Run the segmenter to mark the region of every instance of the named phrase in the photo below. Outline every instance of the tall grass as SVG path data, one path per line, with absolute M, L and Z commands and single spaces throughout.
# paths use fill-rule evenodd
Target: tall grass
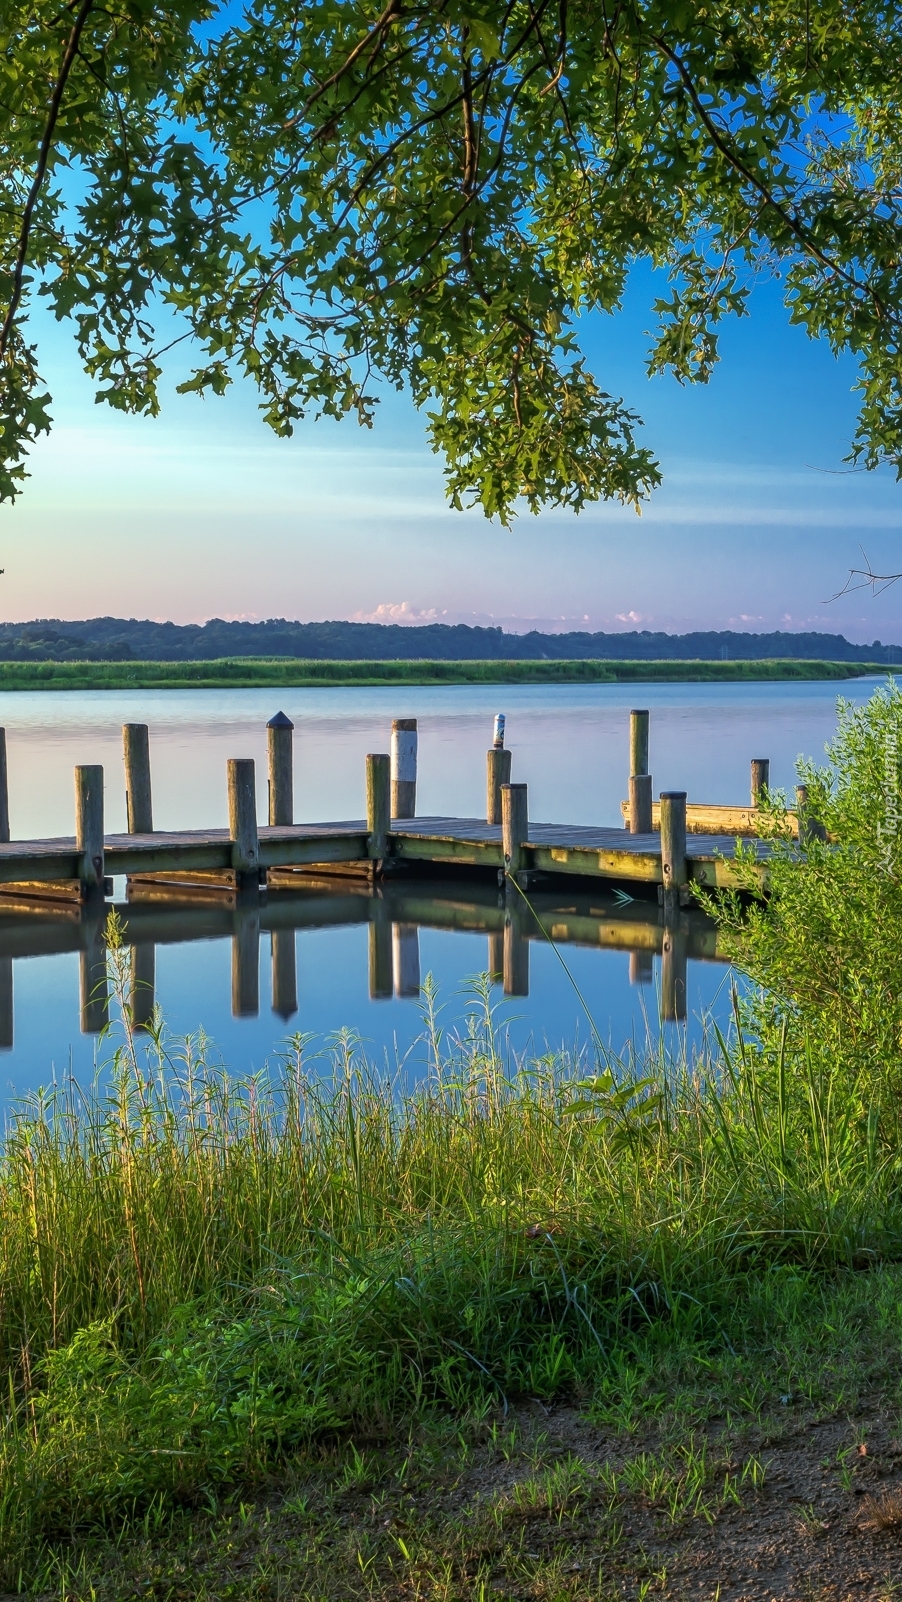
M 351 1039 L 340 1040 L 325 1076 L 300 1041 L 275 1073 L 230 1079 L 201 1044 L 173 1049 L 160 1026 L 143 1046 L 129 1024 L 127 954 L 111 929 L 111 964 L 122 1019 L 107 1088 L 88 1094 L 67 1083 L 24 1104 L 12 1118 L 0 1167 L 0 1340 L 10 1388 L 0 1439 L 0 1547 L 9 1575 L 31 1544 L 77 1519 L 114 1517 L 154 1496 L 187 1497 L 231 1478 L 256 1474 L 310 1438 L 438 1402 L 455 1406 L 563 1391 L 601 1376 L 624 1333 L 639 1324 L 691 1322 L 718 1342 L 735 1306 L 766 1273 L 864 1267 L 902 1245 L 899 1160 L 881 1137 L 881 1112 L 846 1100 L 843 1077 L 804 1055 L 789 1068 L 784 1053 L 723 1041 L 701 1059 L 515 1061 L 495 1023 L 488 988 L 478 986 L 465 1028 L 448 1037 L 427 1017 L 431 1070 L 413 1091 L 370 1067 Z

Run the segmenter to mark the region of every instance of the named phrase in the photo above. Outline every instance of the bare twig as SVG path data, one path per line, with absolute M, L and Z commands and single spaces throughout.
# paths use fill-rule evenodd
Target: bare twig
M 874 597 L 902 578 L 902 573 L 879 574 L 875 572 L 865 550 L 861 546 L 864 568 L 850 568 L 846 584 L 823 604 L 829 604 L 847 594 L 866 588 L 870 588 Z

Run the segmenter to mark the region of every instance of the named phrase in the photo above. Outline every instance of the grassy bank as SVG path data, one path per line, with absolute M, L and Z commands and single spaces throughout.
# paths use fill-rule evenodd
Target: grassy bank
M 441 661 L 341 661 L 237 658 L 214 661 L 162 662 L 0 662 L 0 690 L 261 687 L 305 688 L 350 685 L 394 685 L 676 682 L 733 682 L 783 680 L 847 680 L 887 670 L 865 664 L 806 660 L 702 661 Z

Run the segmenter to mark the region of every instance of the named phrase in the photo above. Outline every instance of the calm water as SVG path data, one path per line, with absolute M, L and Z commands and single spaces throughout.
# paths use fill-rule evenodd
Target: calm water
M 691 800 L 725 803 L 747 799 L 750 757 L 770 757 L 772 786 L 793 786 L 798 754 L 820 755 L 835 726 L 836 684 L 793 684 L 181 691 L 9 694 L 0 696 L 0 721 L 7 729 L 13 838 L 74 832 L 72 767 L 96 761 L 105 765 L 107 830 L 126 827 L 120 725 L 137 720 L 150 725 L 155 821 L 161 829 L 226 824 L 226 758 L 256 757 L 261 819 L 265 810 L 265 722 L 279 706 L 295 721 L 295 806 L 299 821 L 363 816 L 365 752 L 387 749 L 391 717 L 416 716 L 419 723 L 418 812 L 481 816 L 486 755 L 495 711 L 505 711 L 515 780 L 528 782 L 530 816 L 537 821 L 617 824 L 626 782 L 628 710 L 637 703 L 651 708 L 651 762 L 655 789 L 687 789 Z M 448 1024 L 461 1018 L 469 979 L 500 964 L 503 917 L 491 886 L 422 886 L 418 904 L 388 904 L 379 912 L 362 896 L 302 898 L 295 907 L 273 895 L 259 916 L 218 906 L 187 911 L 144 907 L 133 912 L 131 934 L 155 951 L 155 992 L 171 1030 L 182 1035 L 203 1027 L 235 1069 L 259 1067 L 295 1029 L 326 1038 L 344 1026 L 358 1032 L 374 1055 L 407 1058 L 414 1072 L 423 1057 L 415 972 L 436 977 Z M 538 929 L 514 930 L 517 994 L 503 1004 L 517 1045 L 570 1044 L 591 1034 L 577 985 L 599 1033 L 615 1047 L 658 1028 L 661 976 L 659 956 L 600 946 L 618 908 L 609 894 L 546 895 L 543 918 L 570 970 Z M 50 916 L 25 921 L 0 912 L 0 954 L 12 954 L 14 1038 L 0 1059 L 0 1089 L 8 1097 L 72 1069 L 84 1079 L 92 1074 L 97 1038 L 81 1029 L 79 947 L 91 948 L 91 929 Z M 726 1004 L 725 968 L 698 958 L 705 941 L 690 929 L 687 986 L 690 1033 L 705 1009 L 722 1012 Z M 865 700 L 877 681 L 860 680 L 842 688 L 848 699 Z M 628 910 L 640 925 L 658 920 L 651 903 Z M 287 1018 L 271 1010 L 271 963 L 276 946 L 276 999 Z M 297 1008 L 291 1013 L 290 948 L 294 951 Z

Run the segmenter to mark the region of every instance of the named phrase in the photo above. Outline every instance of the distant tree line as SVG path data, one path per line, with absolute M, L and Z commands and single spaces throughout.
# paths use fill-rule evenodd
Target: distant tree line
M 81 621 L 41 620 L 0 624 L 0 660 L 95 661 L 151 660 L 183 661 L 241 657 L 285 657 L 327 660 L 559 660 L 563 659 L 716 660 L 787 658 L 880 663 L 902 661 L 902 646 L 850 643 L 841 634 L 776 632 L 760 634 L 731 631 L 697 631 L 679 635 L 644 630 L 618 633 L 588 632 L 511 634 L 498 627 L 439 624 L 408 626 L 336 621 L 306 624 L 277 618 L 255 623 L 213 619 L 202 625 L 104 617 Z

